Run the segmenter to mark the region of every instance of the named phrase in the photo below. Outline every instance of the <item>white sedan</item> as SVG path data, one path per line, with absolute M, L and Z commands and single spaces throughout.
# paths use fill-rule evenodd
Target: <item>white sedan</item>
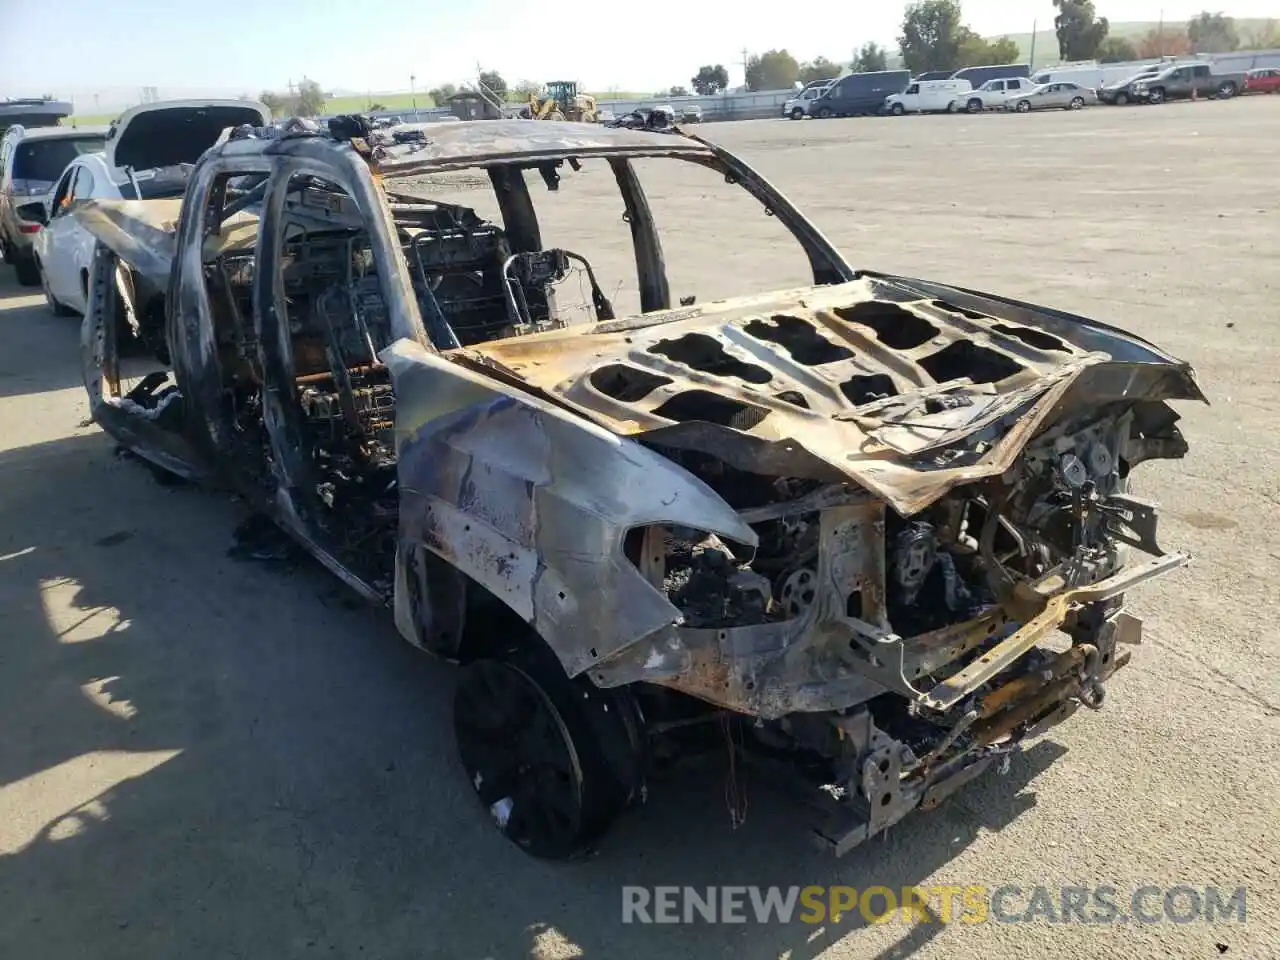
M 79 202 L 94 199 L 120 200 L 182 197 L 189 171 L 205 150 L 214 145 L 225 128 L 247 124 L 258 128 L 270 124 L 270 111 L 261 104 L 245 101 L 203 101 L 181 100 L 146 104 L 129 110 L 113 124 L 108 134 L 105 152 L 78 156 L 65 170 L 47 199 L 48 219 L 33 244 L 45 295 L 55 315 L 83 314 L 87 308 L 89 274 L 95 239 L 69 214 Z

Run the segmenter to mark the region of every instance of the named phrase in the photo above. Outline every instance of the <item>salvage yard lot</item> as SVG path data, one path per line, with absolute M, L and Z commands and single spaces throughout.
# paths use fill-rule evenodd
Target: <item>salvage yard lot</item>
M 1280 939 L 1275 818 L 1280 740 L 1280 204 L 1273 171 L 1280 144 L 1280 97 L 1061 114 L 707 125 L 702 132 L 742 153 L 810 215 L 855 264 L 1002 293 L 1115 322 L 1194 363 L 1213 407 L 1181 407 L 1191 452 L 1184 462 L 1147 464 L 1135 473 L 1137 491 L 1163 502 L 1162 545 L 1193 552 L 1194 565 L 1134 596 L 1148 635 L 1098 713 L 1080 713 L 1013 762 L 1008 775 L 982 777 L 931 814 L 918 814 L 838 862 L 809 853 L 799 810 L 749 779 L 747 824 L 733 831 L 725 807 L 723 762 L 692 766 L 651 787 L 651 803 L 620 823 L 597 857 L 573 866 L 526 859 L 486 823 L 455 760 L 449 708 L 453 669 L 418 655 L 397 637 L 388 617 L 352 603 L 333 579 L 309 564 L 293 570 L 247 564 L 225 555 L 241 513 L 223 495 L 158 484 L 90 425 L 79 380 L 76 323 L 49 315 L 40 297 L 0 279 L 0 905 L 0 957 L 579 957 L 836 957 L 1219 956 L 1274 956 Z M 1150 883 L 1248 887 L 1248 922 L 1214 925 L 866 925 L 854 915 L 829 926 L 622 926 L 622 885 L 1106 885 L 1126 893 Z M 647 172 L 678 294 L 711 297 L 796 282 L 793 261 L 771 243 L 777 223 L 704 200 L 695 173 L 653 164 Z M 586 168 L 548 196 L 546 236 L 591 257 L 612 295 L 629 264 L 610 177 Z

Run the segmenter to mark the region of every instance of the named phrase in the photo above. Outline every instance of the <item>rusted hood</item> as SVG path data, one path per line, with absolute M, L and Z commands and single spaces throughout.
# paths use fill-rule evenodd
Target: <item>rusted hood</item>
M 958 484 L 1001 473 L 1047 421 L 1076 410 L 1120 400 L 1203 399 L 1188 366 L 1122 331 L 1059 313 L 916 281 L 869 276 L 851 283 L 728 301 L 482 345 L 467 351 L 470 359 L 504 371 L 622 435 L 643 435 L 646 443 L 713 454 L 733 466 L 755 473 L 855 482 L 877 493 L 904 515 L 916 512 Z

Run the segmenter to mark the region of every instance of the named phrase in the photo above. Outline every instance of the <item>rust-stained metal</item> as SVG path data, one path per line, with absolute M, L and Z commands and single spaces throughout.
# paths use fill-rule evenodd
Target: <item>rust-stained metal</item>
M 1204 399 L 1189 366 L 1123 330 L 1059 311 L 929 281 L 856 271 L 803 215 L 740 158 L 695 137 L 552 122 L 483 121 L 432 126 L 401 142 L 323 135 L 305 125 L 225 137 L 197 165 L 184 201 L 89 203 L 75 214 L 98 241 L 82 347 L 92 414 L 112 434 L 164 469 L 233 486 L 363 596 L 392 606 L 397 628 L 411 643 L 456 660 L 507 658 L 527 681 L 556 685 L 565 737 L 594 739 L 573 749 L 626 780 L 630 797 L 645 751 L 635 732 L 647 718 L 650 739 L 692 726 L 698 716 L 750 718 L 748 743 L 822 758 L 835 808 L 819 835 L 837 853 L 944 797 L 1084 704 L 1095 707 L 1142 625 L 1122 609 L 1123 593 L 1188 562 L 1157 545 L 1155 507 L 1128 490 L 1134 465 L 1186 452 L 1168 401 Z M 661 241 L 633 160 L 647 156 L 705 165 L 748 193 L 790 231 L 812 266 L 812 285 L 699 305 L 672 306 Z M 577 252 L 545 248 L 525 170 L 558 189 L 560 165 L 595 161 L 612 171 L 631 230 L 642 312 L 615 320 L 604 294 L 593 297 L 597 323 L 567 326 L 553 291 L 571 264 L 591 265 Z M 397 180 L 467 167 L 484 172 L 503 215 L 500 225 L 463 206 L 397 193 Z M 120 378 L 118 338 L 158 343 L 169 372 L 126 393 Z M 501 628 L 477 628 L 473 618 L 501 615 Z M 569 710 L 582 697 L 598 712 Z

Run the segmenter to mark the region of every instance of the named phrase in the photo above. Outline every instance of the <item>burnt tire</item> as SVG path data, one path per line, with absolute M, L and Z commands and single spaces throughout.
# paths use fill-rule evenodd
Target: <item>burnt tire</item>
M 41 282 L 41 276 L 39 267 L 33 255 L 29 254 L 24 254 L 14 251 L 14 256 L 12 262 L 17 282 L 22 286 L 31 287 L 39 286 Z
M 558 860 L 573 859 L 589 851 L 627 807 L 642 795 L 644 760 L 642 719 L 628 692 L 597 688 L 584 677 L 570 679 L 542 641 L 534 639 L 462 668 L 454 700 L 454 723 L 459 757 L 478 798 L 506 837 L 534 857 Z

